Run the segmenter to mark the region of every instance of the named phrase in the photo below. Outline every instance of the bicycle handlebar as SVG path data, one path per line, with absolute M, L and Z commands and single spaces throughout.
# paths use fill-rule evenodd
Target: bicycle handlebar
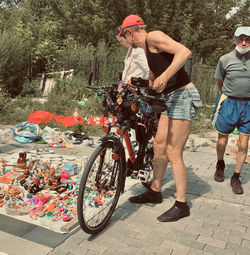
M 91 89 L 92 89 L 96 90 L 100 88 L 101 87 L 95 86 L 93 86 L 88 84 L 87 86 L 86 84 L 86 88 Z
M 137 88 L 135 92 L 129 93 L 130 89 L 130 87 L 124 84 L 122 92 L 118 93 L 117 89 L 118 88 L 114 86 L 115 84 L 110 85 L 106 86 L 92 86 L 91 83 L 92 78 L 93 74 L 91 71 L 89 74 L 88 83 L 85 88 L 96 90 L 98 95 L 99 93 L 100 95 L 105 93 L 108 98 L 110 99 L 111 93 L 114 95 L 113 93 L 115 92 L 115 97 L 121 97 L 127 101 L 140 100 L 147 102 L 150 106 L 150 104 L 158 105 L 165 105 L 166 99 L 167 101 L 167 96 L 163 94 L 160 94 L 145 86 L 147 84 L 148 86 L 148 81 L 140 78 L 137 78 L 131 77 Z M 147 89 L 142 93 L 140 89 L 143 87 Z
M 166 95 L 158 94 L 158 93 L 154 95 L 147 94 L 147 90 L 146 89 L 146 93 L 132 94 L 126 95 L 127 97 L 133 99 L 133 98 L 137 99 L 141 98 L 142 100 L 149 101 L 153 100 L 151 101 L 162 103 L 166 101 L 167 100 L 167 96 Z M 97 86 L 93 86 L 88 84 L 87 86 L 86 84 L 86 88 L 95 90 L 99 90 L 108 91 L 113 86 L 100 86 L 102 87 Z

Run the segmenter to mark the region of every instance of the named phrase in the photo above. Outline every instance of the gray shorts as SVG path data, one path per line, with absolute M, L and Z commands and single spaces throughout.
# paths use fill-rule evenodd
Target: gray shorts
M 167 107 L 166 111 L 162 112 L 162 114 L 166 115 L 170 118 L 175 119 L 180 119 L 193 120 L 193 119 L 197 114 L 199 109 L 202 105 L 202 104 L 199 93 L 195 87 L 193 88 L 188 88 L 176 90 L 168 94 L 168 99 L 166 103 Z

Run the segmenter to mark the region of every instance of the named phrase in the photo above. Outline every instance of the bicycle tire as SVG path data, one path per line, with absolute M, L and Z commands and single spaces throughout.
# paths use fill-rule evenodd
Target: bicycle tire
M 148 167 L 147 168 L 149 169 L 147 170 L 149 173 L 149 179 L 145 182 L 146 181 L 141 181 L 142 185 L 146 188 L 150 188 L 152 183 L 153 177 L 153 162 L 154 154 L 153 147 L 152 143 L 149 142 L 147 145 L 144 156 L 144 168 Z
M 98 146 L 92 154 L 84 170 L 80 183 L 77 204 L 78 221 L 83 231 L 89 234 L 93 234 L 94 235 L 102 231 L 107 225 L 117 205 L 122 187 L 123 177 L 122 171 L 124 171 L 123 166 L 123 155 L 121 150 L 119 150 L 119 143 L 118 145 L 113 141 L 107 141 Z M 99 222 L 99 213 L 104 213 L 106 211 L 104 217 Z M 115 173 L 115 181 L 112 177 L 112 168 Z M 105 179 L 101 178 L 104 173 Z M 108 183 L 113 181 L 115 183 Z M 109 207 L 107 211 L 105 209 Z M 110 197 L 105 197 L 106 196 L 112 196 Z M 112 158 L 116 155 L 114 159 Z

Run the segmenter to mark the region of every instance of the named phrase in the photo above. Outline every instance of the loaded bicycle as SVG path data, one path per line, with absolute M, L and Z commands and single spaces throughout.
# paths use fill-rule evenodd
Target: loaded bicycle
M 106 135 L 100 139 L 100 144 L 91 155 L 86 165 L 81 178 L 78 195 L 77 204 L 78 221 L 83 231 L 90 234 L 96 234 L 103 230 L 107 225 L 116 207 L 120 194 L 124 192 L 125 182 L 127 176 L 132 176 L 140 179 L 143 185 L 149 187 L 152 180 L 152 171 L 153 151 L 152 138 L 156 132 L 159 117 L 161 112 L 165 110 L 165 99 L 162 95 L 154 94 L 151 90 L 147 89 L 143 92 L 140 86 L 145 86 L 144 80 L 137 78 L 132 78 L 132 83 L 136 86 L 132 93 L 130 86 L 123 86 L 122 92 L 118 92 L 116 83 L 109 86 L 91 86 L 91 74 L 86 88 L 92 89 L 96 91 L 97 96 L 102 97 L 105 111 L 104 116 L 112 116 L 116 118 L 113 124 L 108 124 L 103 127 Z M 130 129 L 135 129 L 136 133 L 136 142 L 139 150 L 135 151 L 129 135 Z M 125 149 L 128 153 L 128 158 L 126 159 Z M 123 138 L 126 145 L 126 149 L 123 144 Z M 116 133 L 112 130 L 116 129 Z

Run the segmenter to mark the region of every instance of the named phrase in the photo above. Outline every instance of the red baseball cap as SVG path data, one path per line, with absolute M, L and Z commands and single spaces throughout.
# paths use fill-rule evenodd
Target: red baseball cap
M 125 28 L 138 25 L 145 25 L 145 24 L 142 18 L 136 15 L 130 14 L 132 15 L 127 16 L 123 21 L 121 26 L 120 27 L 120 32 L 119 34 L 121 37 L 124 31 L 124 27 Z

